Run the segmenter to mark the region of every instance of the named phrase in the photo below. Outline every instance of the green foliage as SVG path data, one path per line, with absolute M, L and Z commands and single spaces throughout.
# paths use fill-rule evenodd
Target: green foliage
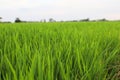
M 67 22 L 59 23 L 55 22 L 57 23 L 35 23 L 5 24 L 0 24 L 0 80 L 116 80 L 120 79 L 119 75 L 120 65 L 120 58 L 119 60 L 120 54 L 120 23 L 118 22 Z
M 23 22 L 18 18 L 16 18 L 15 21 L 15 23 L 18 23 Z

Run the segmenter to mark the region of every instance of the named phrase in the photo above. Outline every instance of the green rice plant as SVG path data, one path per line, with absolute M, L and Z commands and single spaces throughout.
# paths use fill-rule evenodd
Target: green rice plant
M 0 80 L 119 80 L 120 78 L 119 71 L 120 73 L 120 58 L 119 60 L 120 52 L 120 22 L 57 22 L 53 23 L 16 23 L 0 24 Z

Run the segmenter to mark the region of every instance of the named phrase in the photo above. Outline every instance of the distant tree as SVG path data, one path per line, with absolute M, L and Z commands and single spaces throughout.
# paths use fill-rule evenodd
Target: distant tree
M 46 19 L 43 19 L 39 22 L 46 22 Z
M 99 19 L 95 21 L 109 21 L 107 19 L 103 18 L 104 19 Z
M 0 17 L 0 21 L 2 18 L 3 17 Z
M 90 21 L 88 17 L 87 19 L 83 19 L 79 21 Z
M 15 23 L 23 22 L 18 18 L 16 18 L 15 21 Z
M 52 22 L 53 20 L 53 18 L 51 18 L 50 17 L 49 22 Z
M 1 17 L 0 17 L 1 20 L 3 18 Z
M 101 21 L 108 21 L 104 18 L 102 19 L 99 20 Z
M 52 18 L 51 19 L 50 17 L 49 22 L 57 22 Z
M 44 19 L 43 22 L 46 22 L 46 19 Z

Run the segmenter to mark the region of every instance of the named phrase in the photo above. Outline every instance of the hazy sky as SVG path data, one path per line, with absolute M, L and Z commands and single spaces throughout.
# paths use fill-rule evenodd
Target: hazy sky
M 64 20 L 81 19 L 85 18 L 96 19 L 100 18 L 115 19 L 120 19 L 120 0 L 0 0 L 0 16 L 3 17 L 3 21 L 14 21 L 16 17 L 18 17 L 23 20 L 40 20 L 45 18 L 46 19 L 53 18 L 57 20 Z

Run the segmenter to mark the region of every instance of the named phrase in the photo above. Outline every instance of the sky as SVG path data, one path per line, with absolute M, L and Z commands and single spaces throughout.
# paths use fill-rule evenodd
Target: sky
M 65 20 L 78 20 L 86 18 L 95 19 L 100 19 L 104 18 L 112 20 L 117 19 L 115 20 L 120 19 L 120 0 L 0 0 L 0 17 L 4 18 L 1 20 L 4 21 L 14 21 L 16 17 L 18 17 L 22 20 L 31 21 L 40 21 L 42 19 L 47 19 L 52 18 L 58 21 Z

